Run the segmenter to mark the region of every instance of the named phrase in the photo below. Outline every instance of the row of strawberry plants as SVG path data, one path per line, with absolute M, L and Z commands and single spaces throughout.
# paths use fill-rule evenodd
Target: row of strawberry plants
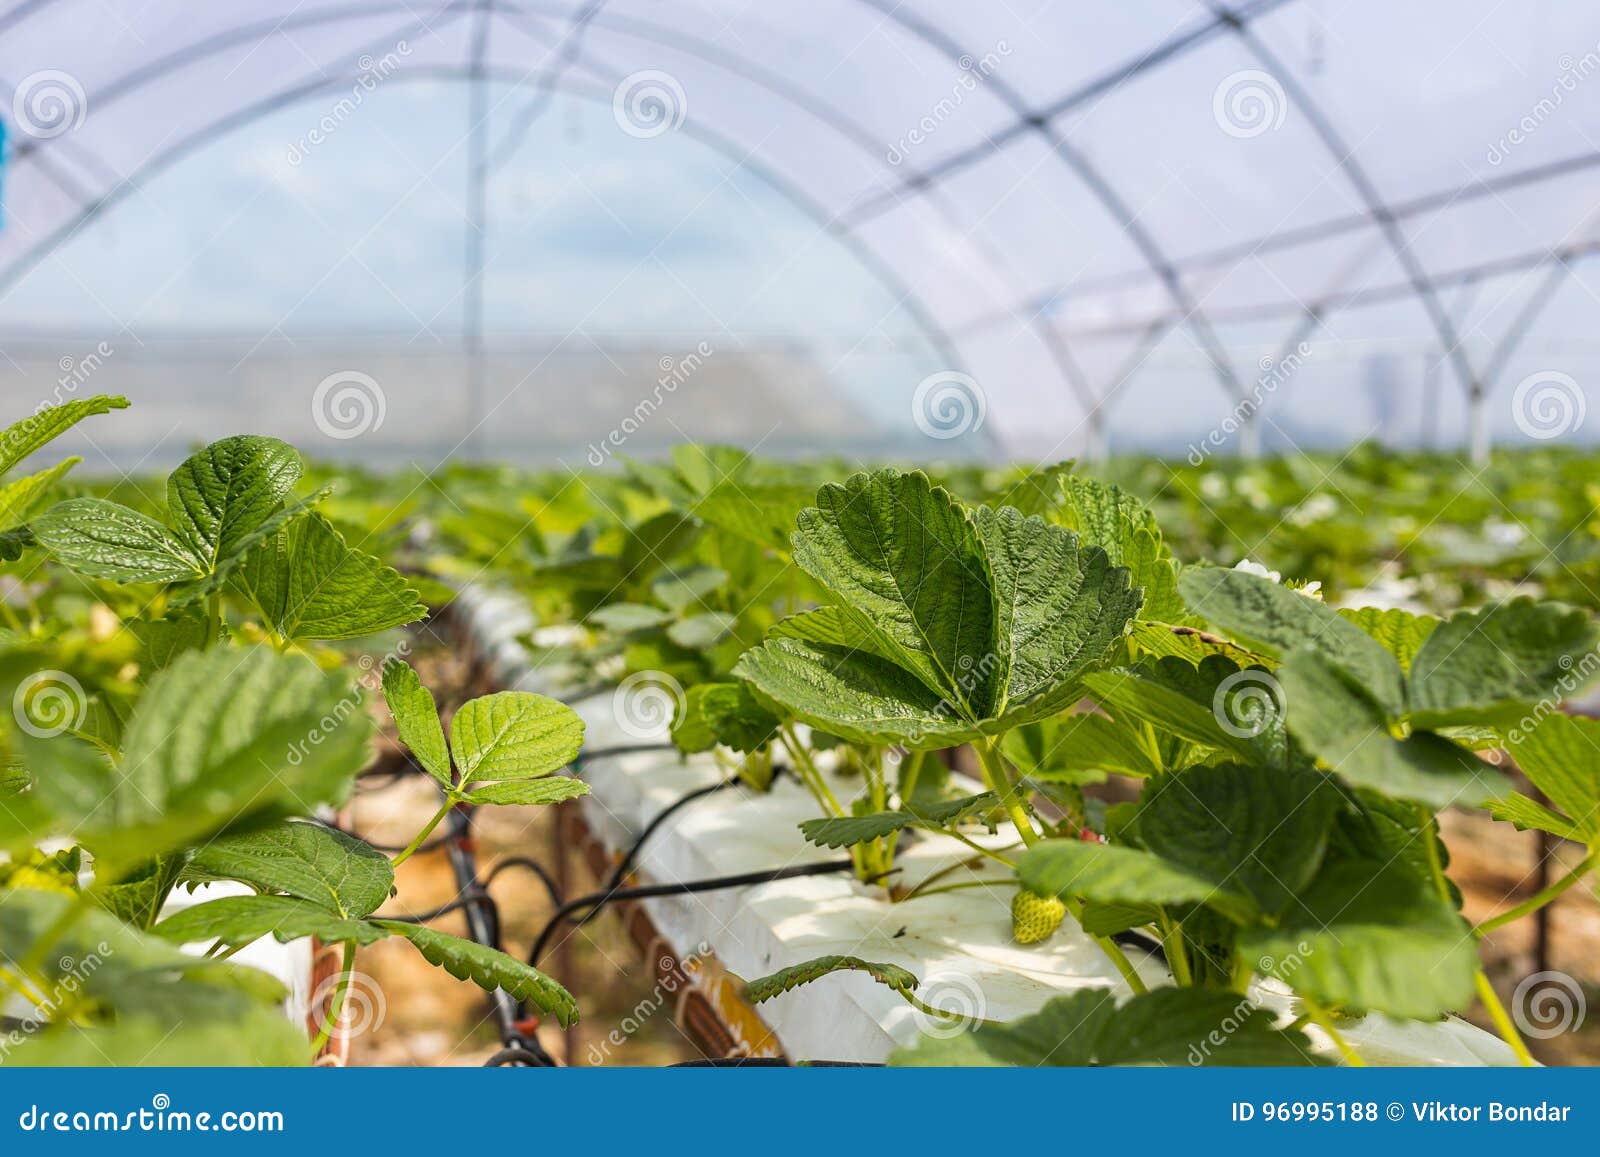
M 503 692 L 461 704 L 445 731 L 433 696 L 397 651 L 373 668 L 350 662 L 350 645 L 374 646 L 428 613 L 417 586 L 363 547 L 367 528 L 337 525 L 322 512 L 334 488 L 305 486 L 301 455 L 278 439 L 241 435 L 205 447 L 172 472 L 159 499 L 132 483 L 115 488 L 126 503 L 90 493 L 56 500 L 75 459 L 0 486 L 0 544 L 7 559 L 0 678 L 11 704 L 0 792 L 0 977 L 8 1018 L 0 1060 L 16 1064 L 289 1064 L 309 1061 L 337 1026 L 359 947 L 398 937 L 451 976 L 506 993 L 567 1025 L 578 1016 L 577 1002 L 561 985 L 513 956 L 418 923 L 377 914 L 395 893 L 395 872 L 453 807 L 560 803 L 587 790 L 578 780 L 556 775 L 580 751 L 584 725 L 568 707 L 536 695 Z M 308 818 L 343 802 L 374 757 L 375 724 L 365 702 L 380 686 L 404 744 L 439 789 L 439 812 L 392 861 L 367 842 Z M 343 948 L 343 965 L 314 1041 L 281 1014 L 286 992 L 277 979 L 229 959 L 264 937 L 286 943 L 306 936 Z M 122 398 L 103 397 L 57 405 L 0 432 L 0 477 L 76 423 L 126 406 Z M 174 889 L 229 883 L 232 893 L 167 912 Z
M 1430 1022 L 1482 1000 L 1518 1057 L 1530 1057 L 1480 967 L 1479 938 L 1585 880 L 1600 859 L 1600 725 L 1558 709 L 1599 667 L 1600 632 L 1588 610 L 1518 597 L 1446 616 L 1325 606 L 1314 584 L 1283 584 L 1256 569 L 1178 565 L 1151 510 L 1119 488 L 1053 468 L 1000 477 L 984 500 L 966 503 L 919 471 L 875 470 L 811 488 L 803 470 L 690 447 L 670 465 L 635 464 L 625 478 L 586 480 L 587 498 L 605 514 L 548 537 L 522 532 L 490 554 L 568 633 L 535 636 L 546 671 L 579 689 L 650 677 L 678 690 L 672 737 L 685 752 L 712 752 L 754 791 L 769 790 L 775 763 L 791 766 L 820 812 L 798 835 L 821 847 L 851 849 L 863 881 L 885 881 L 907 831 L 943 832 L 1016 875 L 1016 938 L 1038 943 L 1069 918 L 1110 955 L 1136 999 L 1102 989 L 1053 1002 L 1030 1024 L 926 1041 L 905 1060 L 1164 1060 L 1190 1056 L 1195 1026 L 1243 1016 L 1252 1024 L 1205 1058 L 1220 1064 L 1315 1059 L 1300 1030 L 1313 1024 L 1347 1063 L 1361 1062 L 1338 1025 L 1366 1013 Z M 1547 891 L 1475 928 L 1464 919 L 1436 816 L 1455 806 L 1586 845 L 1586 858 Z M 757 1001 L 842 970 L 864 971 L 917 1004 L 917 978 L 890 964 L 832 955 L 751 983 Z M 1132 931 L 1159 945 L 1177 993 L 1151 992 L 1117 940 Z M 1285 1025 L 1239 1001 L 1265 984 L 1292 990 L 1297 1015 Z M 983 790 L 955 789 L 937 752 L 971 751 Z M 1113 776 L 1134 786 L 1135 801 L 1104 808 L 1084 789 Z M 1518 793 L 1504 768 L 1509 755 L 1548 804 Z M 538 527 L 545 512 L 536 493 L 508 520 Z M 910 902 L 932 889 L 883 886 L 885 902 Z

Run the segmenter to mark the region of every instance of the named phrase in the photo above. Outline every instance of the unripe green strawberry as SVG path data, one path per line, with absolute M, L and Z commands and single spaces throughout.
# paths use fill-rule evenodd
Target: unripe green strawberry
M 1062 923 L 1066 912 L 1065 904 L 1058 898 L 1044 896 L 1025 890 L 1019 890 L 1013 897 L 1011 908 L 1014 938 L 1019 944 L 1028 945 L 1042 942 L 1050 937 Z

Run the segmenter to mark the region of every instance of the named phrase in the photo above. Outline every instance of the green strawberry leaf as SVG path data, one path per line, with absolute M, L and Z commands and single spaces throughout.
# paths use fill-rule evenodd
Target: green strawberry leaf
M 1382 644 L 1357 625 L 1321 603 L 1266 578 L 1243 571 L 1209 567 L 1188 568 L 1180 578 L 1180 588 L 1192 611 L 1252 649 L 1279 657 L 1299 648 L 1309 648 L 1340 667 L 1392 716 L 1399 716 L 1407 706 L 1401 666 Z
M 242 435 L 216 441 L 185 461 L 169 477 L 167 487 L 169 519 L 174 532 L 205 565 L 207 573 L 215 571 L 219 562 L 235 550 L 241 541 L 279 508 L 303 473 L 301 456 L 285 442 L 269 437 Z
M 1557 833 L 1593 846 L 1600 845 L 1600 720 L 1552 714 L 1527 731 L 1513 730 L 1508 748 L 1525 776 L 1566 816 L 1566 825 L 1574 834 Z M 1525 807 L 1516 809 L 1525 817 L 1532 815 Z
M 748 982 L 742 991 L 745 998 L 750 1004 L 760 1004 L 799 987 L 840 971 L 862 971 L 879 983 L 903 994 L 913 992 L 920 983 L 912 973 L 897 965 L 867 961 L 857 957 L 845 955 L 829 955 L 782 969 L 776 973 Z
M 1509 704 L 1527 704 L 1571 698 L 1592 676 L 1591 663 L 1583 661 L 1600 646 L 1600 631 L 1589 612 L 1556 603 L 1537 603 L 1524 597 L 1478 611 L 1458 613 L 1439 625 L 1416 653 L 1410 675 L 1412 723 L 1420 729 L 1481 722 L 1485 712 Z
M 811 843 L 828 848 L 846 848 L 873 840 L 910 826 L 922 826 L 935 829 L 949 828 L 975 813 L 987 811 L 998 805 L 998 796 L 991 791 L 954 799 L 925 804 L 908 803 L 899 809 L 857 816 L 805 820 L 799 825 L 804 838 Z
M 390 930 L 368 919 L 338 915 L 323 904 L 291 895 L 226 896 L 185 908 L 164 919 L 152 929 L 153 934 L 179 945 L 216 941 L 227 947 L 237 947 L 270 935 L 282 944 L 310 936 L 327 943 L 353 942 L 365 946 L 388 938 Z
M 578 1006 L 571 994 L 557 982 L 531 966 L 498 950 L 437 931 L 427 926 L 387 920 L 372 921 L 382 930 L 408 939 L 429 962 L 443 968 L 458 979 L 471 981 L 486 991 L 500 990 L 549 1014 L 565 1029 L 579 1020 Z
M 621 634 L 657 629 L 672 621 L 671 613 L 660 608 L 641 604 L 625 603 L 613 603 L 592 612 L 589 617 L 590 622 L 606 630 Z
M 1319 652 L 1304 649 L 1291 655 L 1278 672 L 1293 735 L 1316 758 L 1348 783 L 1428 805 L 1437 811 L 1453 805 L 1480 806 L 1509 792 L 1505 777 L 1471 752 L 1434 733 L 1423 731 L 1402 739 L 1395 736 L 1383 707 L 1352 682 L 1352 677 Z
M 427 772 L 448 789 L 454 786 L 449 752 L 434 696 L 411 667 L 401 660 L 395 659 L 385 664 L 382 675 L 384 696 L 395 722 L 399 737 Z
M 46 470 L 16 480 L 0 487 L 0 528 L 17 528 L 38 512 L 54 483 L 82 461 L 74 456 Z
M 362 841 L 314 823 L 286 821 L 262 830 L 215 839 L 197 850 L 184 873 L 191 881 L 237 880 L 264 892 L 279 892 L 311 902 L 340 917 L 362 917 L 374 912 L 389 898 L 395 875 L 387 858 Z
M 1237 950 L 1261 971 L 1322 1002 L 1350 1012 L 1376 1011 L 1399 1017 L 1428 1020 L 1471 1005 L 1479 962 L 1475 941 L 1465 920 L 1423 880 L 1404 868 L 1377 862 L 1348 861 L 1329 867 L 1274 927 L 1259 926 L 1241 930 Z
M 1336 814 L 1343 804 L 1339 792 L 1327 776 L 1313 770 L 1268 768 L 1259 764 L 1196 767 L 1150 780 L 1135 811 L 1131 829 L 1139 844 L 1162 859 L 1249 895 L 1263 913 L 1274 918 L 1308 885 L 1322 863 Z
M 363 637 L 421 620 L 428 610 L 400 574 L 375 557 L 350 547 L 329 521 L 317 513 L 297 519 L 251 552 L 240 573 L 242 584 L 272 627 L 285 639 L 347 639 Z
M 590 788 L 586 783 L 571 777 L 554 775 L 529 781 L 506 781 L 484 785 L 465 792 L 453 792 L 451 797 L 476 805 L 491 804 L 514 805 L 545 805 L 558 803 L 590 794 Z
M 980 730 L 955 715 L 950 704 L 931 691 L 914 674 L 867 651 L 813 644 L 790 638 L 772 638 L 743 654 L 732 673 L 750 682 L 759 693 L 805 723 L 852 741 L 868 744 L 899 743 L 911 749 L 940 749 L 959 745 L 978 736 Z
M 1017 862 L 1017 877 L 1028 890 L 1041 894 L 1105 903 L 1162 905 L 1192 903 L 1208 904 L 1232 919 L 1243 921 L 1252 918 L 1256 906 L 1224 872 L 1221 879 L 1134 848 L 1073 840 L 1046 840 L 1027 850 Z
M 705 684 L 706 689 L 699 698 L 699 709 L 707 726 L 717 742 L 735 751 L 746 754 L 760 750 L 773 741 L 782 722 L 780 718 L 761 704 L 746 682 Z
M 1166 988 L 1135 996 L 1119 1008 L 1111 990 L 1098 987 L 1052 998 L 1038 1012 L 1002 1025 L 985 1024 L 954 1038 L 925 1037 L 890 1057 L 892 1066 L 945 1065 L 975 1053 L 989 1063 L 1023 1067 L 1071 1067 L 1127 1065 L 1159 1066 L 1274 1066 L 1323 1065 L 1331 1063 L 1312 1052 L 1310 1041 L 1298 1030 L 1277 1029 L 1274 1015 L 1235 993 L 1188 988 Z
M 186 653 L 153 678 L 130 718 L 116 766 L 90 746 L 66 735 L 44 738 L 19 732 L 16 738 L 35 778 L 35 795 L 99 860 L 127 867 L 202 841 L 244 821 L 265 822 L 341 800 L 369 759 L 373 724 L 362 710 L 330 711 L 330 704 L 360 702 L 344 676 L 321 672 L 308 658 L 256 648 Z
M 937 700 L 947 699 L 968 719 L 984 718 L 997 701 L 995 606 L 987 559 L 972 524 L 949 493 L 932 485 L 924 473 L 885 470 L 853 476 L 842 485 L 827 484 L 818 491 L 816 506 L 801 510 L 794 538 L 794 560 L 861 619 L 903 669 L 917 677 Z
M 64 565 L 80 574 L 123 583 L 192 581 L 206 576 L 207 564 L 166 527 L 147 516 L 119 504 L 96 498 L 79 498 L 58 503 L 32 522 L 31 530 L 38 541 Z
M 1359 609 L 1340 609 L 1338 613 L 1370 635 L 1395 657 L 1404 672 L 1409 673 L 1416 655 L 1441 621 L 1434 616 L 1413 614 L 1401 609 L 1383 609 L 1368 607 Z
M 125 397 L 100 395 L 90 398 L 70 401 L 43 408 L 0 432 L 0 477 L 7 473 L 23 460 L 86 418 L 126 408 L 131 404 Z
M 458 788 L 465 790 L 469 785 L 510 780 L 527 780 L 549 775 L 570 765 L 581 749 L 585 725 L 573 709 L 555 700 L 526 692 L 501 692 L 467 702 L 456 713 L 451 722 L 450 744 L 459 774 Z

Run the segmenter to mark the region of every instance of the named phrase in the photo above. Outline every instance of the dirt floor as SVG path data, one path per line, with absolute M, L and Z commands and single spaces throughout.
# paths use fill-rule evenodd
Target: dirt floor
M 670 1001 L 663 1002 L 656 978 L 615 915 L 603 915 L 588 925 L 573 927 L 542 966 L 566 982 L 583 1000 L 584 1021 L 569 1033 L 550 1023 L 539 1026 L 540 1040 L 552 1055 L 568 1064 L 653 1066 L 700 1058 L 701 1053 L 673 1021 Z M 426 964 L 398 938 L 361 950 L 353 1004 L 359 1021 L 349 1043 L 351 1065 L 480 1065 L 500 1048 L 488 1001 L 478 989 Z M 1565 1007 L 1600 1009 L 1600 910 L 1593 893 L 1579 886 L 1551 906 L 1545 982 L 1518 989 L 1519 982 L 1541 970 L 1532 920 L 1519 921 L 1485 940 L 1484 957 L 1501 999 L 1537 1031 L 1551 1019 L 1578 1024 L 1542 1039 L 1530 1033 L 1527 1044 L 1542 1062 L 1566 1065 L 1600 1063 L 1600 1011 L 1581 1017 L 1562 1014 Z M 1477 922 L 1537 892 L 1538 838 L 1479 816 L 1451 812 L 1442 821 L 1454 879 L 1464 892 L 1466 917 Z M 373 778 L 350 804 L 343 821 L 378 844 L 404 845 L 437 807 L 437 795 L 422 777 Z M 552 809 L 503 807 L 479 812 L 475 850 L 483 879 L 508 857 L 529 856 L 559 874 Z M 489 888 L 500 910 L 506 950 L 523 956 L 554 910 L 546 889 L 532 872 L 512 865 Z M 454 873 L 441 850 L 418 854 L 398 870 L 399 897 L 383 914 L 411 914 L 448 903 L 458 895 Z M 463 698 L 470 672 L 444 636 L 422 637 L 412 661 L 440 697 L 445 715 Z M 567 857 L 564 895 L 580 895 L 600 885 L 573 853 Z M 1552 880 L 1582 854 L 1572 845 L 1553 851 Z M 442 930 L 465 935 L 465 917 L 457 911 L 431 922 Z M 1468 1015 L 1487 1028 L 1490 1019 L 1480 1006 Z

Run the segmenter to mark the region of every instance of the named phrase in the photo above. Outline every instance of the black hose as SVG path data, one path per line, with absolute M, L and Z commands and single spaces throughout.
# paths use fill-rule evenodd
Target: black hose
M 854 870 L 855 864 L 849 859 L 678 883 L 650 885 L 632 888 L 615 888 L 574 899 L 562 905 L 545 925 L 529 954 L 529 964 L 536 967 L 555 931 L 561 923 L 582 910 L 585 914 L 575 922 L 582 924 L 592 919 L 607 903 L 677 895 L 688 895 L 739 887 L 760 885 L 789 879 L 841 873 Z

